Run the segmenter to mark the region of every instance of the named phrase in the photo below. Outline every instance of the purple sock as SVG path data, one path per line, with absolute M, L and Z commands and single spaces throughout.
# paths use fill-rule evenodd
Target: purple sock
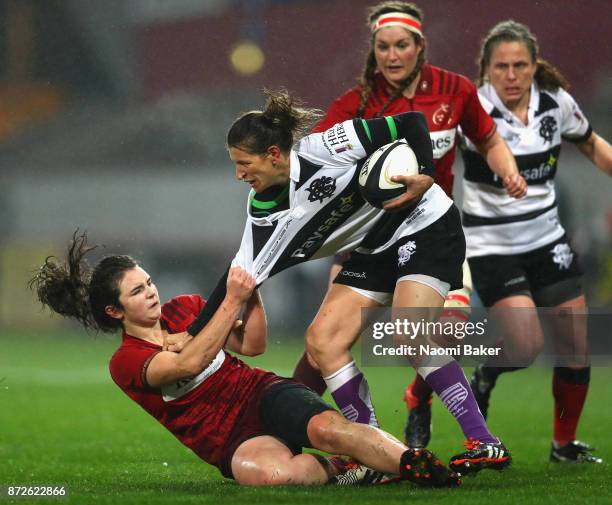
M 485 443 L 496 443 L 500 441 L 490 433 L 474 397 L 473 393 L 461 368 L 455 360 L 428 374 L 425 380 L 432 388 L 449 411 L 459 423 L 466 439 L 472 438 Z
M 344 417 L 352 421 L 370 425 L 378 427 L 378 422 L 376 418 L 371 400 L 368 383 L 364 376 L 357 368 L 354 363 L 350 363 L 331 376 L 325 378 L 326 382 L 337 405 Z

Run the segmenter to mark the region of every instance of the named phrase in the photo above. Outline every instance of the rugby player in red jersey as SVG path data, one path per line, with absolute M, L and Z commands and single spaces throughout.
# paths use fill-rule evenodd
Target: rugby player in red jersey
M 151 277 L 130 256 L 109 256 L 102 259 L 90 273 L 83 257 L 94 248 L 87 245 L 86 236 L 75 232 L 65 266 L 50 256 L 31 281 L 40 301 L 62 316 L 74 318 L 87 328 L 109 332 L 123 330 L 122 343 L 110 361 L 110 372 L 115 384 L 202 459 L 219 468 L 223 475 L 245 485 L 336 484 L 378 483 L 393 480 L 408 480 L 426 486 L 451 486 L 460 484 L 458 475 L 447 469 L 430 451 L 409 449 L 390 435 L 377 428 L 348 421 L 304 385 L 263 370 L 251 368 L 224 350 L 250 355 L 264 352 L 266 337 L 265 313 L 252 277 L 240 268 L 231 268 L 228 274 L 226 295 L 208 324 L 177 353 L 164 349 L 169 334 L 183 332 L 203 308 L 205 301 L 197 295 L 179 296 L 162 305 Z M 302 447 L 311 447 L 332 453 L 346 455 L 364 464 L 348 463 L 340 458 L 301 453 Z M 244 307 L 243 322 L 237 320 Z
M 458 128 L 470 139 L 487 161 L 489 166 L 500 178 L 509 195 L 518 199 L 526 194 L 526 183 L 519 174 L 513 157 L 505 142 L 497 132 L 495 123 L 480 104 L 475 86 L 465 76 L 425 63 L 425 39 L 422 29 L 423 12 L 414 4 L 396 1 L 386 1 L 369 8 L 367 23 L 371 34 L 370 42 L 371 46 L 359 84 L 336 99 L 328 109 L 325 118 L 317 124 L 314 131 L 324 131 L 337 123 L 357 117 L 366 119 L 416 111 L 424 114 L 430 134 L 435 166 L 435 180 L 452 199 L 453 179 L 452 166 L 456 155 Z M 418 373 L 406 390 L 405 399 L 410 412 L 405 432 L 406 443 L 412 447 L 424 447 L 429 443 L 431 432 L 431 407 L 432 389 Z M 449 292 L 445 300 L 445 310 L 440 318 L 447 320 L 457 319 L 464 320 L 469 316 L 469 303 L 472 285 L 467 261 L 464 265 L 464 285 L 462 289 Z M 305 353 L 296 367 L 294 378 L 306 384 L 321 394 L 326 389 L 326 384 Z M 337 257 L 330 275 L 332 281 L 341 268 L 341 263 L 347 257 Z M 330 342 L 320 342 L 323 347 Z

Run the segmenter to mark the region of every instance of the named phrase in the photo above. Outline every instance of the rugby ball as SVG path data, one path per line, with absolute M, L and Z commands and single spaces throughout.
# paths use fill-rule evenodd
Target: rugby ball
M 406 190 L 406 186 L 391 180 L 393 175 L 404 175 L 411 176 L 419 174 L 419 164 L 414 152 L 405 140 L 397 140 L 379 148 L 367 158 L 361 168 L 358 180 L 360 191 L 365 200 L 374 207 L 381 208 L 386 204 L 400 197 Z

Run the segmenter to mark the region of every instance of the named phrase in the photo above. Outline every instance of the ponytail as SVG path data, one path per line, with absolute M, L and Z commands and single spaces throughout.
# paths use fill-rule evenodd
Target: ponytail
M 263 90 L 267 98 L 264 110 L 247 112 L 239 117 L 231 126 L 227 135 L 227 146 L 239 148 L 253 154 L 264 154 L 271 145 L 278 145 L 282 152 L 287 153 L 298 139 L 309 132 L 312 126 L 321 116 L 320 110 L 302 108 L 300 101 L 290 96 L 286 90 L 277 91 Z
M 541 58 L 537 58 L 537 67 L 534 78 L 539 87 L 542 89 L 550 91 L 555 91 L 560 88 L 567 90 L 570 88 L 569 81 L 563 76 L 559 70 L 547 61 Z
M 109 305 L 121 308 L 119 300 L 119 283 L 125 271 L 137 267 L 136 261 L 128 256 L 109 256 L 100 261 L 92 271 L 84 257 L 98 246 L 87 246 L 87 233 L 78 234 L 77 229 L 73 235 L 73 239 L 68 250 L 66 262 L 62 264 L 58 259 L 52 256 L 46 258 L 43 264 L 29 282 L 29 286 L 36 294 L 39 301 L 59 315 L 76 320 L 87 329 L 106 332 L 113 332 L 122 327 L 121 321 L 108 315 L 105 310 Z

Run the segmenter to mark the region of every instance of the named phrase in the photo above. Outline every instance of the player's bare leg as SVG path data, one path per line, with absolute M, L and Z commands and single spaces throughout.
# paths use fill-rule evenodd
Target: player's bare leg
M 503 341 L 502 351 L 499 355 L 490 357 L 485 363 L 477 366 L 470 382 L 482 414 L 486 420 L 488 413 L 490 396 L 499 376 L 503 373 L 515 371 L 530 365 L 537 356 L 542 348 L 544 341 L 544 337 L 534 302 L 531 296 L 521 295 L 515 295 L 497 301 L 490 310 L 491 316 L 498 322 L 502 333 L 499 339 Z
M 307 433 L 313 447 L 322 451 L 349 456 L 381 474 L 393 475 L 425 486 L 455 486 L 460 483 L 457 475 L 449 470 L 429 451 L 414 451 L 410 450 L 389 434 L 368 425 L 350 422 L 334 411 L 326 411 L 311 418 L 307 427 Z M 234 477 L 241 485 L 312 485 L 328 483 L 338 471 L 331 462 L 332 458 L 325 458 L 319 455 L 307 454 L 294 455 L 289 449 L 276 438 L 269 436 L 260 436 L 246 441 L 239 446 L 232 459 L 232 470 Z
M 502 469 L 510 464 L 511 458 L 509 453 L 500 441 L 490 433 L 463 372 L 457 361 L 447 356 L 437 356 L 433 359 L 421 356 L 410 358 L 412 365 L 429 385 L 458 422 L 469 444 L 468 451 L 451 458 L 450 467 L 461 473 L 474 472 L 484 468 Z M 420 320 L 435 321 L 439 316 L 445 300 L 439 291 L 430 285 L 410 280 L 399 281 L 394 292 L 393 308 L 419 307 L 420 314 L 413 315 Z M 418 336 L 413 342 L 417 345 L 425 336 Z M 393 317 L 401 317 L 397 311 Z M 435 344 L 428 340 L 430 346 Z
M 305 385 L 321 396 L 323 395 L 327 388 L 325 381 L 318 366 L 305 350 L 303 353 L 295 367 L 292 377 L 295 380 Z
M 404 391 L 404 401 L 408 410 L 408 416 L 404 432 L 404 440 L 409 447 L 426 447 L 431 439 L 432 422 L 431 417 L 431 407 L 433 391 L 418 373 Z M 448 293 L 444 301 L 444 306 L 439 321 L 453 324 L 459 322 L 464 323 L 469 319 L 470 311 L 470 299 L 472 291 L 472 280 L 467 259 L 463 264 L 463 287 Z M 432 340 L 443 348 L 457 343 L 456 338 L 451 335 L 447 336 L 443 335 L 438 338 L 433 335 Z
M 314 320 L 306 332 L 306 350 L 318 365 L 336 403 L 343 414 L 350 420 L 367 424 L 378 425 L 372 404 L 367 381 L 354 362 L 350 349 L 362 331 L 362 317 L 360 308 L 376 307 L 380 306 L 377 302 L 360 294 L 345 285 L 333 284 L 327 294 Z
M 258 486 L 289 485 L 307 485 L 326 484 L 333 475 L 333 469 L 312 454 L 306 454 L 294 455 L 289 448 L 273 436 L 258 436 L 242 443 L 235 452 L 231 462 L 232 472 L 236 481 L 240 484 Z
M 481 414 L 462 370 L 456 361 L 451 356 L 416 356 L 408 358 L 411 364 L 435 392 L 459 423 L 467 439 L 474 439 L 489 443 L 499 442 L 489 431 Z M 431 279 L 431 285 L 411 280 L 404 280 L 397 283 L 393 301 L 393 309 L 402 309 L 411 307 L 418 308 L 411 311 L 411 317 L 428 321 L 436 321 L 442 310 L 444 299 L 440 292 L 433 287 L 436 279 Z M 431 346 L 436 346 L 424 335 L 419 335 L 413 342 L 418 345 L 424 341 Z M 395 311 L 396 317 L 402 317 L 400 311 Z
M 428 450 L 416 450 L 409 449 L 393 436 L 375 427 L 363 424 L 350 422 L 334 411 L 327 411 L 313 417 L 308 424 L 307 433 L 313 447 L 328 452 L 347 455 L 373 469 L 424 485 L 440 486 L 459 485 L 458 475 L 450 471 Z
M 413 381 L 407 386 L 404 392 L 404 401 L 408 410 L 408 417 L 404 432 L 406 444 L 410 447 L 426 447 L 431 439 L 431 409 L 433 390 L 419 374 L 415 374 Z M 446 324 L 465 323 L 469 318 L 470 311 L 469 298 L 464 289 L 449 292 L 444 302 L 444 306 L 439 321 Z M 453 335 L 433 335 L 430 339 L 441 347 L 455 346 L 458 342 Z
M 308 435 L 314 447 L 329 453 L 348 455 L 370 467 L 391 474 L 398 474 L 400 456 L 406 451 L 407 447 L 394 437 L 378 428 L 364 424 L 351 422 L 331 410 L 312 417 L 307 428 Z
M 320 395 L 324 393 L 327 387 L 325 382 L 318 367 L 305 350 L 294 370 L 293 375 L 293 379 L 307 386 Z M 334 255 L 333 263 L 330 269 L 328 281 L 328 291 L 330 290 L 337 275 L 341 271 L 343 262 L 351 255 L 348 253 Z
M 592 446 L 576 440 L 576 431 L 588 391 L 590 379 L 590 366 L 588 352 L 587 325 L 587 309 L 585 297 L 580 296 L 556 306 L 549 323 L 553 333 L 558 362 L 553 374 L 554 418 L 554 431 L 550 457 L 551 462 L 573 462 L 602 463 L 602 459 L 591 454 Z

